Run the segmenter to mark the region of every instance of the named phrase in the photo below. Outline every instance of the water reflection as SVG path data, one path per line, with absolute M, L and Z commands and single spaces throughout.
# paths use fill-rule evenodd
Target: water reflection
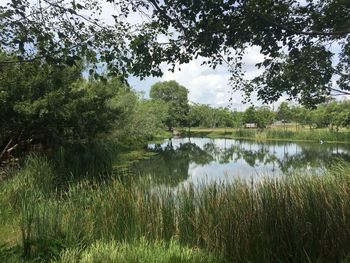
M 187 179 L 189 175 L 190 163 L 194 163 L 204 166 L 214 160 L 212 155 L 209 154 L 194 143 L 188 142 L 178 144 L 177 140 L 173 146 L 174 140 L 169 139 L 162 145 L 159 144 L 150 146 L 149 149 L 158 153 L 158 154 L 150 159 L 138 161 L 134 166 L 134 171 L 138 174 L 154 176 L 154 180 L 159 183 L 171 185 L 177 185 L 178 183 Z
M 278 176 L 298 170 L 303 172 L 310 171 L 320 172 L 338 157 L 350 162 L 350 145 L 306 143 L 276 142 L 261 142 L 224 139 L 194 138 L 180 138 L 166 140 L 162 144 L 152 145 L 148 145 L 149 150 L 157 152 L 156 156 L 148 160 L 143 160 L 137 163 L 133 168 L 136 174 L 152 176 L 156 182 L 163 184 L 174 186 L 184 181 L 196 183 L 204 180 L 209 181 L 216 180 L 232 180 L 237 177 L 248 179 L 252 177 L 271 176 Z

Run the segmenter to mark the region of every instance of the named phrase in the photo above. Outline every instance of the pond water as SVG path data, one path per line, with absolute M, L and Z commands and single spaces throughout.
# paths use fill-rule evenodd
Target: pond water
M 141 160 L 133 166 L 133 172 L 142 176 L 152 176 L 155 181 L 161 184 L 172 186 L 187 183 L 199 184 L 215 181 L 232 181 L 237 178 L 249 180 L 263 178 L 267 176 L 272 177 L 298 172 L 308 173 L 313 172 L 321 174 L 332 162 L 342 159 L 346 161 L 350 161 L 350 145 L 345 144 L 284 142 L 276 141 L 259 142 L 255 141 L 227 139 L 193 138 L 174 138 L 165 140 L 162 144 L 148 144 L 148 150 L 156 152 L 158 154 L 147 160 Z

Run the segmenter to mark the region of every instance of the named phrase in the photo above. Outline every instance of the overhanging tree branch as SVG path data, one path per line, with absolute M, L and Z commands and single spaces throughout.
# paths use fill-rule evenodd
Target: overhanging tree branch
M 29 63 L 42 59 L 43 59 L 47 56 L 41 55 L 39 56 L 22 60 L 9 60 L 1 61 L 0 59 L 0 65 L 12 64 L 21 63 Z M 88 41 L 91 41 L 94 37 L 95 36 L 90 36 L 89 38 L 84 41 L 78 43 L 74 45 L 69 48 L 68 49 L 68 50 L 72 50 L 82 45 Z M 58 50 L 47 55 L 50 56 L 58 55 L 61 51 Z
M 158 5 L 157 1 L 153 0 L 148 0 L 153 6 L 161 15 L 162 17 L 176 26 L 180 28 L 185 32 L 187 31 L 187 28 L 183 26 L 181 22 L 175 19 L 174 19 L 166 14 L 162 8 Z
M 339 70 L 336 70 L 336 73 L 343 77 L 350 78 L 350 74 L 344 73 Z
M 332 88 L 331 87 L 331 91 L 334 91 L 342 94 L 336 94 L 339 95 L 350 95 L 350 92 L 345 91 L 343 90 Z
M 67 8 L 59 4 L 57 4 L 47 0 L 42 0 L 49 5 L 61 10 L 66 14 L 69 13 L 74 16 L 79 17 L 87 22 L 88 22 L 98 27 L 102 28 L 106 28 L 106 27 L 93 20 L 90 18 L 78 13 L 74 10 L 69 8 Z
M 271 17 L 267 16 L 269 15 L 262 14 L 258 12 L 253 12 L 258 18 L 269 24 L 273 26 L 275 26 L 286 31 L 291 34 L 301 35 L 316 36 L 342 36 L 346 35 L 350 33 L 350 28 L 347 28 L 343 30 L 338 31 L 326 32 L 316 30 L 312 31 L 304 31 L 296 29 L 291 28 L 283 24 L 276 21 Z

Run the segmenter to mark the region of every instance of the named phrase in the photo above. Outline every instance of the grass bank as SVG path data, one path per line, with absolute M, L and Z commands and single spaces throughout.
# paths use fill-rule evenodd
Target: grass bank
M 255 183 L 240 181 L 230 184 L 214 184 L 197 187 L 190 185 L 176 189 L 155 186 L 150 179 L 132 181 L 126 184 L 117 179 L 101 182 L 85 181 L 70 185 L 66 191 L 55 191 L 55 170 L 50 162 L 41 157 L 32 157 L 17 174 L 3 182 L 0 188 L 0 221 L 11 230 L 12 235 L 7 231 L 0 231 L 0 260 L 7 259 L 17 262 L 22 259 L 38 262 L 102 262 L 97 260 L 84 261 L 85 258 L 100 258 L 117 248 L 126 255 L 133 250 L 141 259 L 134 262 L 216 262 L 223 258 L 228 262 L 345 262 L 350 253 L 350 166 L 345 164 L 334 166 L 325 176 L 297 175 L 275 179 L 268 179 Z M 188 261 L 176 261 L 177 255 L 188 254 Z M 195 261 L 201 257 L 205 261 Z M 116 260 L 111 262 L 129 262 Z M 67 259 L 79 259 L 73 261 Z
M 297 131 L 278 129 L 263 129 L 265 130 L 251 129 L 215 128 L 214 129 L 198 128 L 192 128 L 189 133 L 188 130 L 183 130 L 181 134 L 188 136 L 199 137 L 222 138 L 243 139 L 266 140 L 278 140 L 301 141 L 309 141 L 318 142 L 321 140 L 325 142 L 333 142 L 350 143 L 350 131 L 330 131 L 327 129 L 302 129 Z

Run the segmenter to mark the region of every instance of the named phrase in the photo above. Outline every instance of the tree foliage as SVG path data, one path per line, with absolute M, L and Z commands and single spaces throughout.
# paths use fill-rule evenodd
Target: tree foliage
M 33 146 L 39 146 L 44 150 L 56 150 L 58 147 L 76 143 L 83 144 L 94 142 L 99 139 L 107 140 L 113 133 L 113 140 L 122 140 L 127 133 L 129 139 L 140 139 L 150 138 L 163 127 L 162 122 L 165 118 L 166 107 L 164 103 L 141 100 L 130 87 L 122 83 L 117 79 L 111 79 L 107 81 L 87 80 L 81 77 L 82 67 L 75 66 L 71 67 L 64 67 L 46 64 L 36 61 L 32 63 L 12 64 L 0 68 L 0 161 L 16 149 L 20 153 L 31 150 Z
M 0 68 L 0 155 L 0 159 L 7 153 L 16 149 L 21 153 L 30 150 L 33 145 L 39 145 L 46 150 L 53 150 L 68 143 L 85 143 L 93 141 L 111 132 L 126 119 L 128 111 L 121 103 L 129 94 L 133 94 L 132 90 L 115 78 L 105 82 L 94 80 L 87 81 L 81 77 L 82 68 L 77 66 L 69 67 L 62 67 L 35 62 L 27 64 L 12 64 Z
M 322 103 L 315 109 L 309 109 L 304 107 L 300 105 L 291 105 L 286 102 L 281 103 L 276 113 L 276 120 L 283 120 L 286 122 L 295 122 L 301 125 L 307 125 L 311 128 L 328 128 L 332 130 L 338 131 L 340 127 L 349 127 L 350 123 L 350 106 L 349 101 L 337 101 L 333 100 L 326 103 Z
M 213 108 L 208 105 L 202 104 L 195 104 L 190 106 L 190 109 L 188 125 L 191 127 L 204 127 L 208 128 L 223 127 L 236 127 L 240 125 L 239 120 L 235 119 L 233 113 L 227 108 Z
M 349 61 L 350 6 L 347 1 L 311 1 L 283 0 L 278 1 L 270 0 L 266 1 L 248 0 L 214 1 L 210 0 L 190 1 L 179 0 L 163 2 L 151 0 L 147 1 L 153 8 L 153 18 L 150 23 L 158 29 L 169 30 L 175 30 L 178 34 L 173 34 L 172 41 L 193 58 L 200 56 L 208 58 L 208 63 L 214 67 L 218 64 L 225 63 L 231 63 L 232 77 L 236 89 L 241 89 L 249 96 L 253 91 L 257 92 L 258 98 L 264 101 L 275 101 L 284 94 L 296 99 L 308 106 L 312 106 L 323 101 L 334 91 L 349 94 Z M 264 69 L 263 74 L 250 83 L 242 86 L 243 81 L 240 69 L 243 55 L 248 46 L 258 46 L 261 53 L 265 55 L 264 61 L 256 66 Z M 337 85 L 333 85 L 333 78 L 337 78 Z M 335 59 L 338 55 L 339 61 Z
M 161 65 L 169 62 L 171 71 L 179 64 L 186 63 L 200 56 L 206 59 L 204 62 L 215 68 L 219 64 L 228 64 L 231 71 L 233 88 L 244 92 L 248 98 L 255 91 L 259 99 L 265 102 L 277 101 L 284 94 L 310 107 L 325 101 L 330 94 L 350 94 L 350 46 L 349 42 L 350 24 L 350 3 L 342 0 L 305 0 L 269 0 L 265 1 L 253 0 L 204 0 L 192 1 L 182 0 L 170 1 L 148 0 L 105 0 L 115 5 L 114 25 L 102 22 L 102 2 L 94 0 L 77 1 L 73 0 L 42 0 L 34 3 L 28 0 L 12 0 L 0 6 L 0 50 L 13 54 L 13 59 L 0 61 L 1 65 L 11 63 L 43 60 L 56 65 L 71 65 L 79 61 L 90 62 L 90 74 L 96 74 L 100 65 L 111 74 L 126 78 L 130 74 L 145 77 L 150 75 L 158 76 L 162 75 Z M 263 73 L 251 82 L 243 79 L 242 58 L 247 49 L 252 46 L 257 46 L 265 57 L 263 62 L 256 65 L 262 69 Z M 137 12 L 147 18 L 138 24 L 131 24 L 127 18 Z
M 286 102 L 282 102 L 279 106 L 277 111 L 276 118 L 277 120 L 286 122 L 290 122 L 292 118 L 292 112 L 288 103 Z
M 245 123 L 254 123 L 256 124 L 258 128 L 263 129 L 267 127 L 268 125 L 272 124 L 275 118 L 275 114 L 271 111 L 269 107 L 265 106 L 257 107 L 251 106 L 245 110 L 243 119 Z
M 70 0 L 55 1 L 53 0 L 31 1 L 27 0 L 12 0 L 5 4 L 1 4 L 0 9 L 0 49 L 13 56 L 11 59 L 4 59 L 0 60 L 0 64 L 9 64 L 21 62 L 45 61 L 50 64 L 71 66 L 82 61 L 90 63 L 90 74 L 97 74 L 98 65 L 99 67 L 103 61 L 105 66 L 113 75 L 126 75 L 126 68 L 130 61 L 130 56 L 128 56 L 126 47 L 127 35 L 129 28 L 128 24 L 118 20 L 118 15 L 114 16 L 117 25 L 114 27 L 104 23 L 100 16 L 102 11 L 101 2 L 94 0 L 84 0 L 80 1 Z
M 124 143 L 134 144 L 139 141 L 144 142 L 145 139 L 152 139 L 155 134 L 160 133 L 165 129 L 165 123 L 168 117 L 168 105 L 164 102 L 160 100 L 148 100 L 139 98 L 135 92 L 129 92 L 126 96 L 119 98 L 119 99 L 123 105 L 124 112 L 122 122 L 118 122 L 112 133 L 113 137 Z M 130 99 L 131 96 L 134 99 Z
M 182 86 L 175 81 L 166 81 L 162 82 L 158 82 L 152 85 L 150 92 L 150 97 L 155 100 L 159 100 L 164 102 L 167 106 L 167 117 L 165 123 L 169 130 L 177 126 L 185 126 L 187 121 L 188 111 L 189 113 L 188 94 L 188 90 L 183 86 Z

